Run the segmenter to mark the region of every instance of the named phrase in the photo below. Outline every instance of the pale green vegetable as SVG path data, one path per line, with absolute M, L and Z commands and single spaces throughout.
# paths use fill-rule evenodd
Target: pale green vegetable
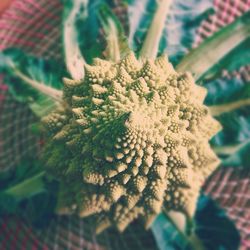
M 221 129 L 219 123 L 212 118 L 207 107 L 202 104 L 206 95 L 206 90 L 196 85 L 191 75 L 187 73 L 177 73 L 164 55 L 154 60 L 137 60 L 132 52 L 117 63 L 95 58 L 93 66 L 85 65 L 85 78 L 81 80 L 64 79 L 63 97 L 65 105 L 42 120 L 50 138 L 44 153 L 48 171 L 61 181 L 61 193 L 58 207 L 59 211 L 76 212 L 82 217 L 99 214 L 97 225 L 97 233 L 112 225 L 122 231 L 134 220 L 140 217 L 145 221 L 145 226 L 149 227 L 155 218 L 163 209 L 181 211 L 189 218 L 193 216 L 200 187 L 208 175 L 218 166 L 219 160 L 210 148 L 208 140 Z

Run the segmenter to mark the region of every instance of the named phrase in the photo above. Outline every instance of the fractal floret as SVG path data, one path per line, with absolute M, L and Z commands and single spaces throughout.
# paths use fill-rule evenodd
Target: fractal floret
M 83 80 L 76 80 L 64 79 L 63 100 L 64 104 L 45 118 L 43 122 L 48 135 L 48 140 L 44 154 L 45 164 L 48 171 L 61 182 L 58 209 L 76 213 L 83 217 L 93 215 L 96 219 L 98 233 L 110 226 L 115 226 L 119 231 L 123 231 L 134 219 L 141 218 L 147 229 L 162 209 L 180 211 L 190 218 L 193 214 L 200 188 L 206 177 L 218 166 L 219 160 L 210 148 L 209 141 L 220 129 L 219 123 L 212 118 L 207 107 L 202 104 L 206 95 L 206 90 L 195 84 L 193 77 L 188 73 L 177 73 L 165 55 L 153 60 L 139 59 L 131 52 L 119 62 L 115 63 L 100 59 L 94 59 L 93 66 L 85 65 L 85 76 Z

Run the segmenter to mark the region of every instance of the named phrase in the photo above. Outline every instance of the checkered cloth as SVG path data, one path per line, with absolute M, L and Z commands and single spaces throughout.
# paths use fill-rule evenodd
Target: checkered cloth
M 105 232 L 101 238 L 95 238 L 92 229 L 92 223 L 88 220 L 80 220 L 74 216 L 66 217 L 60 216 L 53 218 L 45 229 L 37 229 L 29 224 L 25 218 L 19 218 L 15 216 L 0 218 L 0 250 L 11 249 L 44 249 L 67 249 L 72 250 L 89 249 L 157 249 L 151 233 L 146 233 L 136 224 L 129 228 L 127 232 L 121 235 L 114 232 Z M 62 6 L 60 0 L 14 0 L 9 8 L 0 18 L 0 50 L 10 47 L 18 47 L 31 54 L 62 61 L 61 24 Z M 39 139 L 31 133 L 29 127 L 36 119 L 26 106 L 13 101 L 3 80 L 2 75 L 0 78 L 0 171 L 9 171 L 14 168 L 21 159 L 27 156 L 39 154 Z M 250 226 L 249 221 L 250 195 L 249 190 L 250 170 L 239 168 L 221 168 L 213 174 L 204 187 L 204 192 L 213 197 L 235 222 L 241 233 L 242 240 L 241 249 L 250 249 Z M 214 0 L 216 13 L 203 22 L 198 31 L 196 45 L 221 27 L 233 21 L 238 16 L 250 8 L 250 0 Z M 234 74 L 246 80 L 249 79 L 249 68 L 245 67 Z M 116 8 L 117 13 L 122 13 L 121 8 Z
M 0 19 L 0 51 L 7 48 L 16 47 L 36 56 L 47 58 L 52 58 L 56 60 L 62 60 L 61 26 L 62 6 L 59 0 L 41 0 L 37 1 L 29 0 L 17 0 L 12 2 L 11 6 L 3 14 Z M 12 169 L 19 163 L 22 158 L 32 155 L 36 155 L 39 145 L 39 139 L 32 134 L 30 127 L 36 120 L 34 116 L 30 111 L 27 106 L 15 102 L 8 93 L 7 89 L 2 80 L 4 76 L 0 76 L 0 152 L 0 167 L 1 171 L 8 171 Z
M 250 168 L 235 168 L 222 168 L 216 171 L 207 181 L 204 186 L 204 192 L 212 197 L 218 203 L 220 207 L 224 208 L 228 215 L 234 222 L 241 235 L 241 249 L 244 250 L 250 249 Z M 250 0 L 214 0 L 214 3 L 216 14 L 209 16 L 207 20 L 204 20 L 199 28 L 195 46 L 196 46 L 206 38 L 210 36 L 224 26 L 230 23 L 235 19 L 250 9 Z M 225 71 L 224 76 L 229 78 L 232 77 L 237 77 L 246 82 L 250 82 L 250 66 L 246 66 L 237 71 L 229 74 Z
M 212 196 L 214 200 L 218 203 L 220 207 L 224 208 L 227 214 L 234 222 L 241 235 L 241 249 L 244 250 L 250 249 L 250 168 L 234 168 L 232 167 L 228 168 L 224 167 L 219 169 L 209 178 L 204 187 L 205 194 Z
M 236 18 L 242 15 L 242 14 L 250 9 L 250 0 L 214 0 L 214 6 L 216 14 L 210 15 L 207 19 L 203 21 L 197 33 L 198 33 L 196 41 L 194 45 L 195 47 L 206 38 L 210 36 L 221 28 L 230 23 Z M 224 72 L 224 76 L 229 77 L 236 77 L 241 78 L 245 81 L 250 81 L 250 66 L 246 66 L 232 73 L 228 74 L 226 70 Z

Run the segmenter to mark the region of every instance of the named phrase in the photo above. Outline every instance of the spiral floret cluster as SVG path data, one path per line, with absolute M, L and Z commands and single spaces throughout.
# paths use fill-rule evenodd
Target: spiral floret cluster
M 91 216 L 97 216 L 97 233 L 111 226 L 115 226 L 119 231 L 123 231 L 134 219 L 141 218 L 145 223 L 145 227 L 149 227 L 157 215 L 163 209 L 180 211 L 191 217 L 194 212 L 200 188 L 207 176 L 218 166 L 219 160 L 209 146 L 209 139 L 220 130 L 220 124 L 209 115 L 209 110 L 203 103 L 206 93 L 205 89 L 196 85 L 192 76 L 188 73 L 177 73 L 165 55 L 153 60 L 137 60 L 132 51 L 118 63 L 114 63 L 100 59 L 94 59 L 93 66 L 85 65 L 85 79 L 76 81 L 64 78 L 63 101 L 66 103 L 42 120 L 48 134 L 48 140 L 44 153 L 45 164 L 48 172 L 61 181 L 60 190 L 59 207 L 78 214 L 82 217 Z

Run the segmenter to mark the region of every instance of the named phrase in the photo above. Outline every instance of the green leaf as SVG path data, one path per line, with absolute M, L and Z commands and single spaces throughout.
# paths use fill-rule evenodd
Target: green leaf
M 221 124 L 223 128 L 213 139 L 211 142 L 213 146 L 220 146 L 235 145 L 244 142 L 250 138 L 250 118 L 249 105 L 230 112 L 221 115 L 216 117 L 216 118 Z M 226 78 L 221 78 L 211 81 L 207 82 L 204 86 L 208 89 L 208 93 L 204 103 L 208 106 L 217 105 L 225 105 L 228 103 L 247 100 L 250 96 L 250 88 L 248 83 L 244 83 L 242 79 L 235 78 L 230 79 Z
M 188 244 L 186 240 L 183 236 L 176 228 L 173 224 L 164 214 L 159 214 L 156 218 L 151 227 L 151 228 L 159 249 L 162 250 L 168 249 L 171 250 L 182 249 L 186 249 Z
M 223 166 L 234 167 L 242 167 L 249 168 L 250 164 L 250 159 L 249 155 L 250 151 L 250 139 L 247 140 L 247 141 L 234 146 L 231 150 L 232 150 L 236 151 L 232 153 L 226 158 L 222 161 Z
M 30 130 L 34 135 L 41 136 L 41 135 L 43 128 L 43 124 L 42 126 L 41 122 L 34 122 L 36 123 L 32 123 L 30 126 Z
M 209 83 L 205 85 L 208 90 L 208 94 L 205 101 L 206 105 L 211 106 L 212 104 L 212 112 L 215 107 L 215 111 L 220 111 L 221 107 L 224 111 L 231 109 L 231 111 L 220 115 L 216 117 L 220 122 L 223 128 L 223 130 L 213 138 L 212 143 L 215 147 L 216 146 L 222 147 L 216 151 L 223 153 L 222 150 L 228 151 L 230 147 L 244 143 L 249 140 L 250 136 L 250 114 L 249 110 L 250 100 L 250 88 L 249 83 L 244 83 L 242 79 L 234 78 L 229 79 L 225 78 L 221 78 L 216 80 L 208 82 Z M 232 109 L 237 104 L 237 109 L 233 110 Z
M 175 65 L 180 62 L 183 56 L 187 54 L 190 49 L 191 49 L 197 35 L 196 31 L 200 26 L 201 22 L 214 12 L 213 5 L 214 7 L 213 0 L 204 0 L 206 1 L 192 0 L 185 1 L 179 0 L 174 0 L 167 19 L 165 33 L 162 38 L 159 50 L 161 53 L 166 52 L 169 57 L 170 61 Z
M 179 0 L 173 0 L 170 9 L 168 13 L 165 28 L 162 35 L 158 52 L 159 54 L 166 52 L 175 65 L 180 59 L 191 47 L 195 38 L 195 32 L 202 20 L 212 11 L 213 1 L 209 0 L 202 1 L 194 0 L 183 1 Z M 142 0 L 138 1 L 134 0 L 130 0 L 128 8 L 129 14 L 129 24 L 130 28 L 129 39 L 129 44 L 132 49 L 136 51 L 140 50 L 148 29 L 153 19 L 157 6 L 157 0 Z
M 98 12 L 98 16 L 105 34 L 105 35 L 107 42 L 107 46 L 105 52 L 105 56 L 109 59 L 115 62 L 120 60 L 121 56 L 125 54 L 128 50 L 128 46 L 127 39 L 125 35 L 125 32 L 118 18 L 113 14 L 111 9 L 107 4 L 103 4 L 99 9 Z
M 39 117 L 41 117 L 45 115 L 55 108 L 56 104 L 60 101 L 62 94 L 60 90 L 62 87 L 62 78 L 64 75 L 65 71 L 63 66 L 56 62 L 51 61 L 47 61 L 41 58 L 35 58 L 24 53 L 17 49 L 9 49 L 0 53 L 0 72 L 5 73 L 4 83 L 8 85 L 10 92 L 16 101 L 20 102 L 27 103 L 33 112 Z
M 238 60 L 238 57 L 235 53 L 239 50 L 241 54 L 243 53 L 242 49 L 245 47 L 250 35 L 250 10 L 232 23 L 223 28 L 212 36 L 205 40 L 201 45 L 194 49 L 186 56 L 182 60 L 177 66 L 177 70 L 182 71 L 190 71 L 195 77 L 199 82 L 206 78 L 210 78 L 226 67 L 222 62 L 226 62 L 228 67 L 230 61 L 231 55 L 234 60 Z M 232 70 L 233 69 L 242 65 L 238 62 L 233 62 Z M 248 55 L 244 61 L 240 59 L 244 66 L 249 59 Z
M 160 249 L 172 249 L 199 250 L 204 249 L 204 244 L 196 234 L 194 231 L 194 222 L 186 217 L 184 213 L 177 211 L 163 211 L 166 213 L 158 215 L 151 228 L 152 229 Z
M 3 175 L 3 173 L 0 174 L 1 185 L 0 186 L 0 214 L 2 213 L 9 214 L 18 213 L 20 203 L 23 199 L 27 199 L 33 196 L 46 190 L 45 185 L 43 181 L 43 177 L 42 166 L 38 160 L 34 158 L 24 158 L 20 163 L 15 169 L 9 172 L 8 176 Z
M 231 72 L 238 69 L 243 66 L 249 65 L 250 63 L 250 39 L 247 39 L 244 41 L 238 46 L 234 49 L 216 65 L 216 67 L 212 69 L 211 70 L 209 73 L 213 78 L 219 75 L 222 70 L 225 69 L 230 72 Z
M 17 212 L 19 214 L 23 217 L 30 223 L 35 227 L 39 229 L 47 228 L 55 215 L 56 199 L 55 195 L 51 192 L 50 192 L 44 191 L 46 192 L 41 192 L 33 196 L 28 199 L 22 200 L 19 205 Z
M 17 200 L 12 196 L 7 194 L 3 193 L 0 192 L 0 217 L 3 214 L 15 214 L 17 212 L 18 204 Z
M 241 85 L 238 91 L 234 91 L 230 97 L 230 99 L 235 100 L 247 99 L 250 98 L 250 82 L 245 82 L 245 83 Z
M 0 178 L 1 182 L 0 189 L 0 215 L 5 214 L 12 214 L 19 215 L 25 218 L 34 225 L 40 228 L 47 225 L 49 222 L 49 218 L 54 215 L 54 211 L 56 204 L 56 197 L 58 190 L 58 184 L 57 182 L 46 177 L 44 172 L 42 163 L 35 158 L 25 158 L 13 171 L 9 172 L 9 176 L 2 176 L 2 173 L 0 173 Z M 45 217 L 48 220 L 44 220 Z
M 196 233 L 202 241 L 205 247 L 204 249 L 215 250 L 223 250 L 221 249 L 228 250 L 239 249 L 240 241 L 240 235 L 233 221 L 230 219 L 225 210 L 225 206 L 227 206 L 227 204 L 222 208 L 218 206 L 218 203 L 213 200 L 208 196 L 201 194 L 198 200 L 197 204 L 197 208 L 195 216 L 195 231 Z M 226 182 L 220 182 L 223 187 L 219 190 L 227 189 L 225 188 Z M 222 194 L 221 197 L 222 200 Z
M 142 0 L 138 1 L 134 0 L 130 0 L 129 3 L 128 7 L 129 19 L 129 45 L 133 50 L 137 52 L 141 49 L 142 43 L 146 35 L 146 32 L 153 18 L 153 16 L 157 6 L 156 1 L 150 0 Z
M 0 176 L 1 184 L 0 188 L 1 190 L 10 188 L 26 180 L 27 179 L 31 178 L 42 171 L 43 167 L 41 163 L 36 158 L 28 157 L 22 160 L 16 167 L 16 168 L 11 171 L 8 172 L 10 173 L 6 176 L 1 173 Z
M 39 193 L 44 191 L 45 189 L 44 184 L 43 177 L 45 173 L 42 170 L 41 172 L 29 178 L 25 178 L 22 182 L 18 183 L 17 184 L 10 187 L 6 190 L 3 192 L 8 195 L 12 195 L 12 196 L 16 198 L 14 199 L 21 200 L 25 198 L 28 198 Z
M 223 128 L 223 130 L 213 138 L 212 143 L 214 145 L 218 145 L 220 146 L 225 145 L 229 145 L 238 143 L 246 141 L 250 136 L 250 118 L 241 114 L 241 111 L 237 111 L 233 112 L 224 114 L 219 117 L 217 117 L 217 119 L 221 124 Z
M 232 222 L 228 218 L 223 210 L 218 207 L 215 202 L 205 195 L 201 194 L 197 203 L 197 208 L 195 216 L 195 232 L 188 237 L 185 237 L 181 234 L 178 231 L 173 225 L 171 221 L 163 214 L 159 215 L 154 222 L 151 227 L 154 236 L 158 246 L 159 250 L 178 250 L 213 249 L 230 249 L 231 246 L 233 249 L 237 249 L 240 241 L 240 236 Z
M 65 61 L 68 69 L 71 75 L 75 78 L 81 78 L 84 76 L 83 72 L 83 66 L 85 62 L 91 63 L 93 58 L 100 57 L 102 52 L 104 49 L 104 45 L 100 38 L 101 38 L 100 33 L 101 25 L 99 21 L 98 12 L 99 9 L 104 3 L 109 4 L 109 0 L 102 1 L 102 0 L 89 1 L 87 0 L 63 0 L 64 5 L 63 26 L 64 32 L 63 39 L 64 47 Z
M 223 104 L 230 102 L 234 100 L 239 100 L 242 98 L 246 98 L 250 96 L 247 96 L 244 89 L 249 85 L 245 83 L 240 79 L 235 77 L 229 78 L 224 77 L 222 78 L 218 78 L 214 80 L 211 80 L 205 83 L 204 82 L 204 86 L 207 90 L 207 95 L 205 100 L 205 104 L 208 106 Z

